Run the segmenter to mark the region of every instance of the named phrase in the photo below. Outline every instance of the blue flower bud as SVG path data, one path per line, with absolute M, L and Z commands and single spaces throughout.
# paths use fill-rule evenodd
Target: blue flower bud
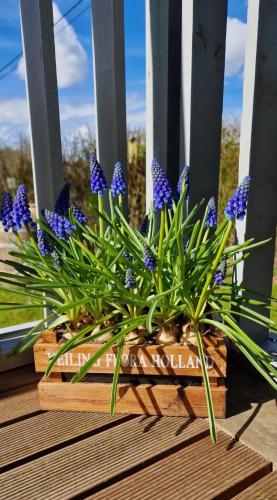
M 32 220 L 29 206 L 29 202 L 25 186 L 22 183 L 18 188 L 15 198 L 13 206 L 13 220 L 15 229 L 18 230 L 22 228 L 24 224 L 32 223 Z
M 216 209 L 215 198 L 213 197 L 211 197 L 208 203 L 208 207 L 206 219 L 205 223 L 205 227 L 212 227 L 210 228 L 216 227 L 217 223 L 217 214 Z
M 98 194 L 102 196 L 104 192 L 104 191 L 108 189 L 108 186 L 103 172 L 99 164 L 94 156 L 91 156 L 90 161 L 90 173 L 91 187 L 91 191 Z
M 249 191 L 250 183 L 250 176 L 246 176 L 238 187 L 236 191 L 229 201 L 225 210 L 225 213 L 228 219 L 231 221 L 235 218 L 239 220 L 243 220 L 245 216 L 247 207 Z
M 125 279 L 125 287 L 129 289 L 133 288 L 136 284 L 136 280 L 133 274 L 133 273 L 132 269 L 127 269 Z
M 181 193 L 181 189 L 183 182 L 187 187 L 185 197 L 187 199 L 189 198 L 190 186 L 189 170 L 189 166 L 187 164 L 183 169 L 180 175 L 177 185 L 177 192 L 179 196 Z
M 124 254 L 124 258 L 129 262 L 133 262 L 133 258 L 130 254 L 129 252 L 125 252 Z
M 143 258 L 145 267 L 151 271 L 153 271 L 157 266 L 157 260 L 151 249 L 145 243 L 144 248 L 144 256 Z
M 68 214 L 69 205 L 70 193 L 70 183 L 68 182 L 64 184 L 64 186 L 60 192 L 55 203 L 55 207 L 54 209 L 55 213 L 56 213 L 60 215 L 67 216 Z
M 148 215 L 146 215 L 140 229 L 140 233 L 144 236 L 146 236 L 148 232 L 149 226 L 149 219 Z
M 42 229 L 39 229 L 37 232 L 37 242 L 40 253 L 44 256 L 48 255 L 49 254 L 53 251 L 53 248 L 50 239 L 49 235 Z
M 11 193 L 7 192 L 4 192 L 3 195 L 2 199 L 2 203 L 0 213 L 0 219 L 2 222 L 4 229 L 5 232 L 8 232 L 10 228 L 14 228 L 15 225 L 13 219 L 13 204 L 12 197 Z
M 125 180 L 123 174 L 122 166 L 120 162 L 117 162 L 115 165 L 113 175 L 111 186 L 111 190 L 113 198 L 114 197 L 116 197 L 120 195 L 125 195 L 126 191 L 126 185 Z
M 225 259 L 224 259 L 218 267 L 214 275 L 214 281 L 215 281 L 217 285 L 221 286 L 225 278 L 227 269 L 227 263 Z
M 75 219 L 79 222 L 84 224 L 87 223 L 88 219 L 85 214 L 81 211 L 73 201 L 70 201 L 69 204 L 69 208 L 71 209 Z
M 64 217 L 57 214 L 46 209 L 42 209 L 42 214 L 45 218 L 48 224 L 54 233 L 60 238 L 64 240 L 68 240 L 68 236 L 76 229 L 76 226 L 70 223 L 70 221 Z
M 173 200 L 172 190 L 165 173 L 161 166 L 160 166 L 158 162 L 154 157 L 152 164 L 153 188 L 153 203 L 155 211 L 162 209 L 165 207 L 172 208 L 172 204 Z

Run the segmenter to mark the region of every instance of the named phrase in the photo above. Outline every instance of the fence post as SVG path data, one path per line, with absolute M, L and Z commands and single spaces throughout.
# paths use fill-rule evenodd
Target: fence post
M 151 165 L 153 157 L 156 157 L 167 172 L 168 177 L 173 186 L 177 183 L 179 168 L 180 109 L 181 48 L 181 18 L 182 4 L 181 0 L 146 0 L 146 204 L 147 210 L 152 200 L 152 182 Z
M 41 208 L 53 208 L 56 197 L 63 184 L 62 159 L 58 97 L 56 71 L 52 4 L 52 0 L 20 0 L 21 21 L 23 49 L 26 65 L 26 85 L 30 118 L 31 142 L 33 175 L 36 209 L 39 217 Z
M 124 7 L 123 0 L 92 0 L 93 46 L 95 102 L 96 106 L 96 143 L 98 159 L 110 184 L 115 161 L 121 161 L 127 179 L 127 147 L 125 69 L 124 26 Z
M 183 2 L 182 17 L 182 117 L 181 121 L 183 125 L 183 157 L 180 162 L 191 166 L 191 191 L 189 203 L 190 207 L 194 206 L 202 197 L 208 198 L 213 195 L 217 198 L 218 193 L 220 154 L 224 74 L 227 12 L 227 0 L 187 0 Z
M 239 267 L 238 278 L 245 287 L 271 296 L 276 230 L 277 198 L 277 41 L 276 37 L 277 15 L 277 1 L 267 2 L 256 0 L 250 0 L 248 12 L 243 98 L 243 108 L 241 130 L 239 169 L 239 181 L 246 175 L 251 175 L 251 187 L 249 203 L 246 219 L 242 222 L 238 221 L 236 226 L 238 241 L 242 242 L 250 237 L 254 237 L 256 241 L 272 238 L 270 242 L 254 251 L 243 265 Z M 253 339 L 260 343 L 268 337 L 268 330 L 258 325 L 242 320 L 241 324 L 249 333 Z M 261 311 L 269 316 L 269 311 Z

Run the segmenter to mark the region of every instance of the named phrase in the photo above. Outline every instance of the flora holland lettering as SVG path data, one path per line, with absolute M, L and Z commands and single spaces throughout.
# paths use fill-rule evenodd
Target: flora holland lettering
M 183 369 L 194 369 L 201 368 L 201 360 L 197 355 L 193 354 L 186 356 L 182 354 L 148 354 L 147 357 L 143 354 L 123 353 L 120 366 L 128 368 L 145 368 L 149 367 L 156 368 Z M 91 353 L 76 353 L 71 352 L 64 354 L 58 359 L 57 364 L 58 366 L 71 367 L 82 367 L 91 357 Z M 106 353 L 92 365 L 96 368 L 114 368 L 116 363 L 116 355 L 113 353 Z M 208 370 L 214 368 L 214 360 L 212 356 L 205 356 L 206 367 Z M 47 353 L 48 359 L 54 354 L 52 353 Z

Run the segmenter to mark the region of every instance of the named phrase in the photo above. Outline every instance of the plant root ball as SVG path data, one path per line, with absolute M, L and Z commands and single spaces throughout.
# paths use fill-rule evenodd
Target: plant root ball
M 144 343 L 144 336 L 145 336 L 147 332 L 144 326 L 139 326 L 136 330 L 129 332 L 125 337 L 125 341 L 129 344 L 136 345 L 140 345 Z
M 156 344 L 165 345 L 172 345 L 177 343 L 178 339 L 178 337 L 179 329 L 177 325 L 173 323 L 171 323 L 167 325 L 160 328 L 155 337 L 155 342 Z
M 109 340 L 113 338 L 114 334 L 111 332 L 107 332 L 102 335 L 98 337 L 93 341 L 96 343 L 105 343 L 109 341 Z M 100 332 L 102 328 L 102 325 L 97 325 L 95 329 L 94 329 L 92 333 L 95 334 Z
M 180 344 L 183 345 L 197 345 L 197 340 L 196 335 L 194 331 L 191 326 L 191 323 L 189 322 L 182 325 L 182 333 L 180 339 Z

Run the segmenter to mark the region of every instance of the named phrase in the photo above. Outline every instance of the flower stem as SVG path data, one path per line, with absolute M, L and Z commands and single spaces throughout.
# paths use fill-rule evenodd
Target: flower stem
M 99 219 L 99 234 L 101 238 L 104 238 L 104 222 L 102 218 L 100 216 Z M 102 214 L 103 214 L 103 196 L 99 194 L 98 195 L 98 205 L 99 213 Z
M 159 289 L 159 293 L 163 293 L 162 273 L 161 265 L 162 249 L 164 236 L 165 226 L 165 216 L 166 216 L 165 212 L 165 208 L 164 207 L 161 211 L 160 228 L 159 235 L 158 254 L 158 275 Z
M 197 321 L 204 305 L 206 300 L 206 294 L 209 287 L 211 281 L 214 275 L 216 268 L 217 268 L 225 246 L 233 226 L 233 222 L 229 221 L 227 226 L 217 253 L 209 271 L 207 275 L 206 281 L 199 299 L 195 314 L 195 320 Z

